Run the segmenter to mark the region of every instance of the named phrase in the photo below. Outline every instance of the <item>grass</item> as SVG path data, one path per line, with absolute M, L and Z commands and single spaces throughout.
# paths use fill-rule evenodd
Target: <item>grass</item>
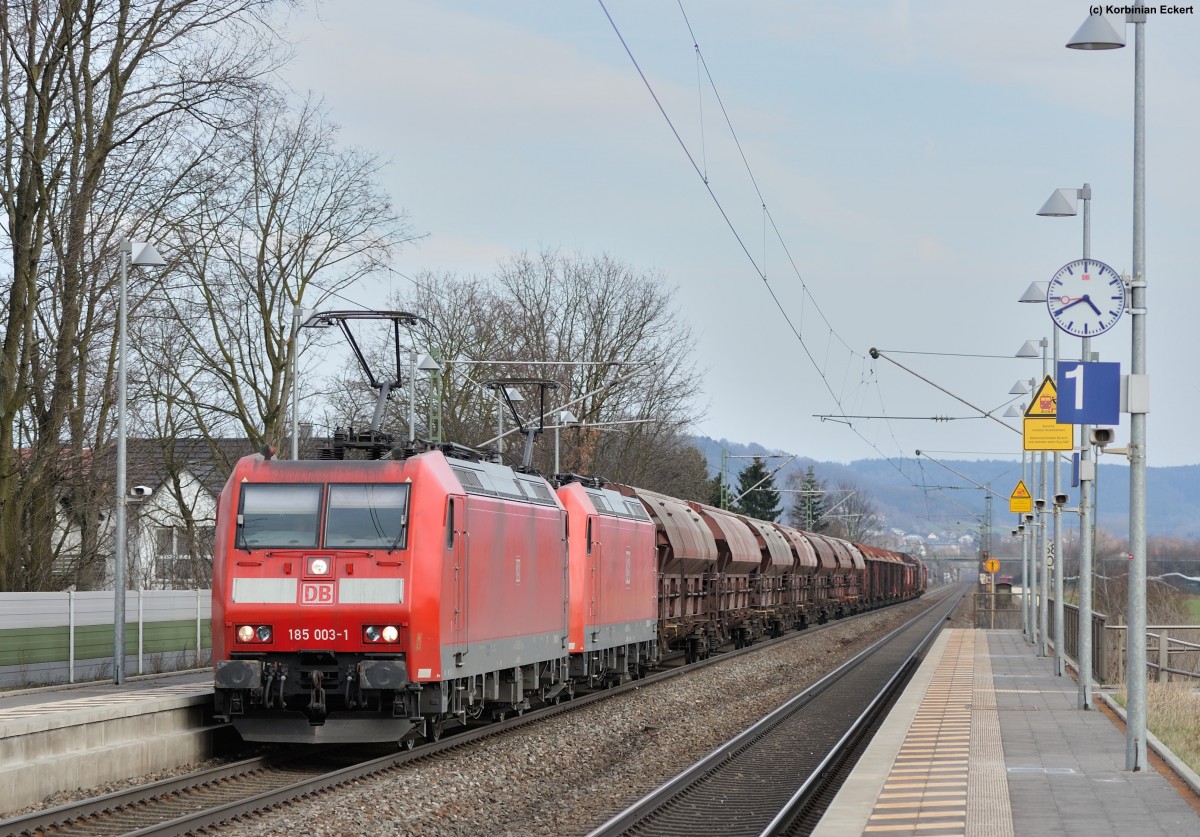
M 1162 683 L 1154 681 L 1147 683 L 1147 728 L 1171 751 L 1194 771 L 1200 774 L 1200 692 L 1196 691 L 1195 682 L 1181 681 Z M 1126 707 L 1127 699 L 1124 691 L 1113 695 L 1122 706 Z
M 1189 596 L 1186 603 L 1191 619 L 1191 624 L 1195 624 L 1200 625 L 1200 596 Z

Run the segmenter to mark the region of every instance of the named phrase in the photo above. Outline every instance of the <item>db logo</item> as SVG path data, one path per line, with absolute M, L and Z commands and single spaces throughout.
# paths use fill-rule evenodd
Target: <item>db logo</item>
M 334 589 L 332 583 L 324 582 L 318 583 L 306 582 L 301 585 L 301 604 L 308 605 L 332 605 L 334 601 Z

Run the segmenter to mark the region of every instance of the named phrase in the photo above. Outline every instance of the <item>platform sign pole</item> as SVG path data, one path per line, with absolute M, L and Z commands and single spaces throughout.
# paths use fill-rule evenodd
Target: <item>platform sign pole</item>
M 985 563 L 985 569 L 988 575 L 990 592 L 989 601 L 989 629 L 995 629 L 996 593 L 995 575 L 1001 565 L 997 559 L 989 557 Z
M 995 629 L 995 624 L 996 589 L 995 582 L 995 573 L 989 573 L 990 593 L 989 620 L 989 629 Z
M 1094 563 L 1094 538 L 1093 533 L 1095 464 L 1091 456 L 1090 431 L 1092 425 L 1118 424 L 1120 416 L 1120 363 L 1097 363 L 1092 357 L 1089 337 L 1082 340 L 1082 358 L 1080 362 L 1068 361 L 1061 363 L 1057 376 L 1063 385 L 1060 391 L 1058 421 L 1079 426 L 1080 469 L 1079 474 L 1080 499 L 1079 506 L 1080 533 L 1079 628 L 1080 633 L 1079 656 L 1078 709 L 1090 709 L 1092 702 L 1091 686 L 1092 672 L 1091 666 L 1092 570 Z
M 1079 423 L 1079 441 L 1081 468 L 1079 486 L 1079 533 L 1080 551 L 1077 589 L 1078 593 L 1078 659 L 1077 708 L 1088 711 L 1092 706 L 1092 573 L 1094 545 L 1090 520 L 1092 512 L 1092 474 L 1089 470 L 1090 459 L 1090 423 Z M 1085 363 L 1092 361 L 1090 337 L 1082 337 L 1081 342 L 1081 361 Z M 1087 206 L 1085 201 L 1085 219 L 1084 258 L 1090 257 L 1090 245 Z
M 1053 505 L 1053 569 L 1055 608 L 1054 643 L 1055 649 L 1053 671 L 1056 676 L 1061 677 L 1065 675 L 1064 598 L 1064 564 L 1062 550 L 1062 518 L 1060 506 L 1056 501 Z M 1053 491 L 1056 498 L 1061 492 L 1061 457 L 1054 451 Z M 1060 354 L 1059 328 L 1053 328 L 1053 367 L 1056 375 Z M 1074 445 L 1073 427 L 1067 425 L 1070 437 L 1068 449 L 1072 449 Z M 1055 419 L 1057 423 L 1057 399 L 1055 405 Z
M 1032 511 L 1032 499 L 1025 483 L 1025 456 L 1023 451 L 1022 456 L 1022 476 L 1009 498 L 1009 511 L 1018 515 L 1018 529 L 1013 532 L 1021 537 L 1022 545 L 1021 588 L 1022 589 L 1021 612 L 1022 631 L 1026 634 L 1026 640 L 1031 641 L 1030 622 L 1027 618 L 1028 607 L 1026 603 L 1029 595 L 1028 578 L 1028 551 L 1026 547 L 1024 515 Z

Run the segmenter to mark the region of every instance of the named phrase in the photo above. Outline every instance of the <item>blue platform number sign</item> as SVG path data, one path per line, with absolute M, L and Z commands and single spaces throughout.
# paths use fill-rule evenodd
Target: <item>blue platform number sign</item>
M 1057 423 L 1100 425 L 1119 425 L 1120 405 L 1120 364 L 1115 362 L 1094 362 L 1060 361 L 1057 366 Z

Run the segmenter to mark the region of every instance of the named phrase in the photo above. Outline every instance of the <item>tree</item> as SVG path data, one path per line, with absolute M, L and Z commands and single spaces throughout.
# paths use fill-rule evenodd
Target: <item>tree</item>
M 775 521 L 781 513 L 779 492 L 776 488 L 772 474 L 768 471 L 762 458 L 756 457 L 739 473 L 737 486 L 733 496 L 740 496 L 736 503 L 736 511 L 749 517 L 766 521 Z
M 96 489 L 106 483 L 92 472 L 93 452 L 108 442 L 111 433 L 114 359 L 113 299 L 119 238 L 156 232 L 157 208 L 175 176 L 167 160 L 172 139 L 199 124 L 212 131 L 229 125 L 226 115 L 276 64 L 275 39 L 261 16 L 271 0 L 120 0 L 85 0 L 58 4 L 14 0 L 0 5 L 0 132 L 4 136 L 0 200 L 4 213 L 3 244 L 13 271 L 5 285 L 0 328 L 0 589 L 47 589 L 55 584 L 55 567 L 68 549 L 76 566 L 104 560 Z M 61 536 L 60 514 L 67 514 L 77 535 L 69 544 Z
M 809 465 L 803 475 L 793 474 L 789 484 L 798 491 L 789 512 L 789 521 L 791 525 L 806 531 L 819 533 L 829 529 L 830 521 L 826 519 L 826 494 L 824 483 L 816 478 L 814 465 Z
M 361 150 L 339 148 L 336 132 L 320 105 L 309 100 L 293 111 L 269 93 L 253 102 L 243 131 L 219 138 L 175 205 L 173 231 L 180 256 L 179 265 L 164 276 L 156 306 L 146 305 L 143 365 L 149 404 L 175 404 L 175 414 L 156 416 L 149 429 L 155 435 L 168 439 L 183 429 L 211 441 L 230 435 L 247 437 L 255 449 L 266 443 L 282 449 L 290 427 L 288 407 L 293 382 L 293 312 L 299 306 L 319 307 L 323 300 L 382 267 L 408 226 L 376 184 L 380 159 Z
M 832 535 L 857 543 L 869 543 L 878 538 L 883 521 L 882 515 L 878 511 L 869 495 L 850 482 L 839 482 L 831 493 L 838 498 L 836 507 L 830 511 L 829 516 L 833 520 L 828 529 Z
M 719 473 L 708 481 L 705 503 L 717 508 L 724 508 L 727 501 L 735 495 L 731 488 L 726 482 L 724 473 Z
M 657 275 L 646 273 L 606 255 L 593 258 L 545 249 L 537 255 L 520 254 L 502 263 L 491 278 L 420 274 L 412 287 L 394 297 L 390 307 L 421 314 L 433 324 L 412 329 L 419 349 L 449 362 L 440 378 L 438 404 L 425 403 L 427 388 L 420 388 L 418 416 L 441 414 L 441 438 L 476 447 L 493 445 L 497 426 L 495 397 L 482 386 L 485 381 L 499 379 L 546 379 L 558 385 L 546 398 L 546 425 L 554 425 L 563 406 L 572 412 L 582 424 L 560 430 L 560 469 L 701 499 L 708 469 L 689 441 L 688 429 L 699 416 L 692 405 L 696 377 L 691 359 L 693 339 L 674 302 L 674 291 Z M 534 467 L 545 474 L 553 471 L 553 434 L 548 432 L 535 449 Z M 522 421 L 537 425 L 538 388 L 520 386 Z M 505 442 L 505 460 L 519 465 L 523 439 L 510 431 Z M 337 406 L 339 416 L 367 414 L 367 393 L 360 393 L 359 400 Z M 406 426 L 406 404 L 390 405 L 389 426 Z M 505 430 L 513 429 L 512 415 L 505 415 Z

